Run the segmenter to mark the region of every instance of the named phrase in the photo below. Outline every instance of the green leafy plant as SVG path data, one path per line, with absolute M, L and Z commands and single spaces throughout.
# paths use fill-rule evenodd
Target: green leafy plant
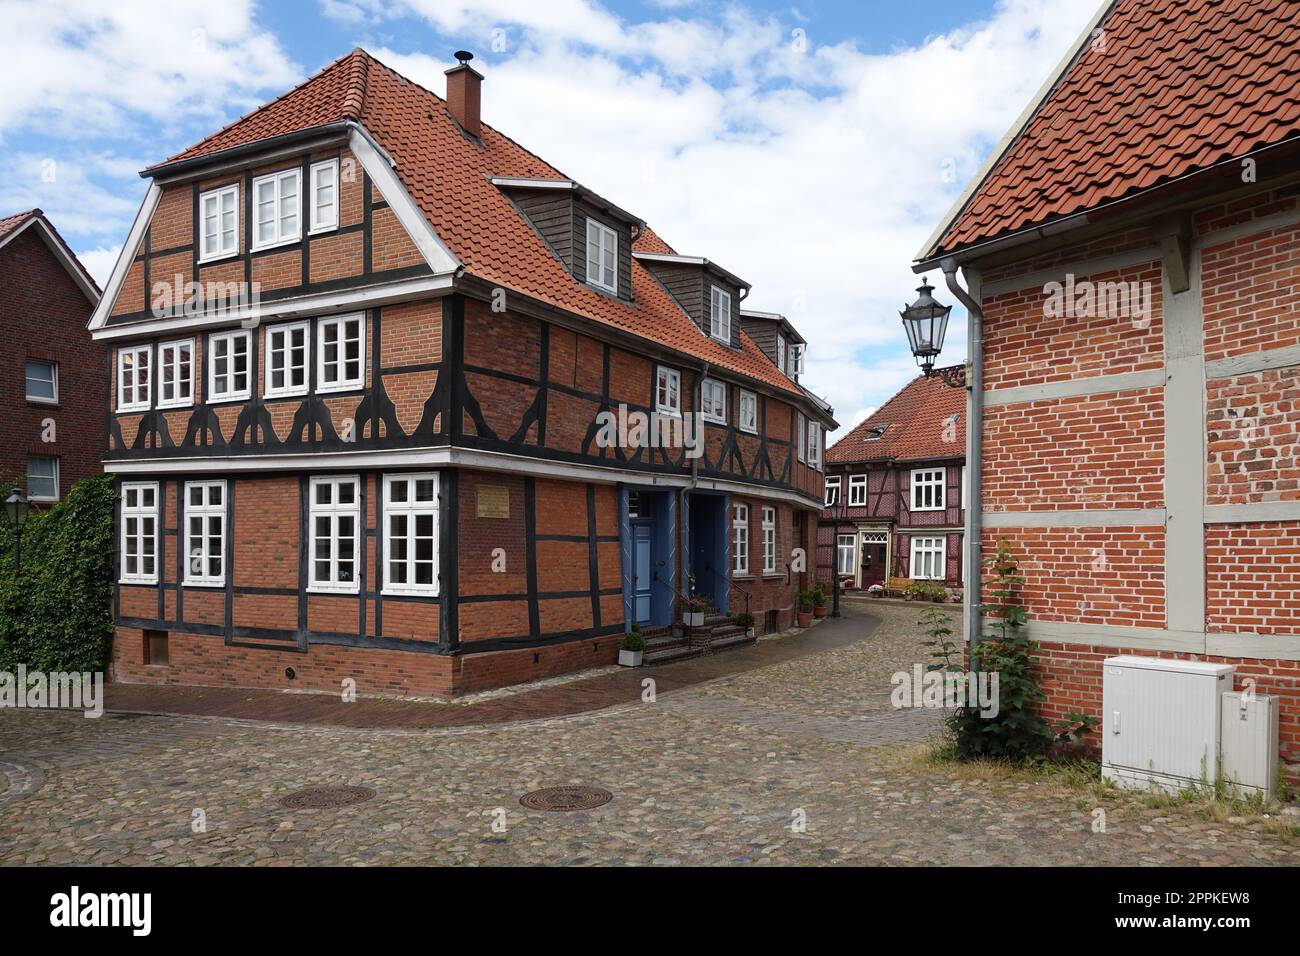
M 21 570 L 14 568 L 14 533 L 9 522 L 0 517 L 0 670 L 14 671 L 20 663 L 34 671 L 100 671 L 108 664 L 113 631 L 112 604 L 114 537 L 113 531 L 114 489 L 111 476 L 92 476 L 74 487 L 65 499 L 44 512 L 30 512 L 23 528 Z
M 923 641 L 921 645 L 932 648 L 928 655 L 930 660 L 926 665 L 926 671 L 937 671 L 963 673 L 962 653 L 956 642 L 952 640 L 952 620 L 948 614 L 936 607 L 930 607 L 921 613 L 921 621 L 929 640 Z
M 911 581 L 905 589 L 905 593 L 910 599 L 939 603 L 946 601 L 947 591 L 941 584 L 933 581 L 916 579 Z
M 746 629 L 754 627 L 755 618 L 753 614 L 749 612 L 733 612 L 730 616 L 730 620 L 733 625 Z
M 644 651 L 645 647 L 645 640 L 639 626 L 639 622 L 633 622 L 631 630 L 625 633 L 622 644 L 622 649 L 629 651 Z
M 814 605 L 817 607 L 826 607 L 828 598 L 827 586 L 825 582 L 818 582 L 813 589 L 814 599 Z
M 813 591 L 806 590 L 799 592 L 798 598 L 800 611 L 807 613 L 813 610 L 815 603 L 815 595 Z
M 974 668 L 998 674 L 998 706 L 996 715 L 985 717 L 977 707 L 962 706 L 946 719 L 954 740 L 954 754 L 960 761 L 988 757 L 1020 761 L 1044 753 L 1054 738 L 1052 730 L 1038 712 L 1044 695 L 1033 672 L 1033 655 L 1040 647 L 1025 635 L 1027 614 L 1020 600 L 1024 579 L 1020 574 L 1018 561 L 1009 542 L 1001 537 L 987 564 L 993 576 L 989 592 L 992 602 L 980 607 L 981 613 L 993 619 L 992 629 L 970 650 Z
M 1054 726 L 1056 743 L 1064 745 L 1081 740 L 1096 730 L 1094 719 L 1088 715 L 1076 712 L 1068 712 Z

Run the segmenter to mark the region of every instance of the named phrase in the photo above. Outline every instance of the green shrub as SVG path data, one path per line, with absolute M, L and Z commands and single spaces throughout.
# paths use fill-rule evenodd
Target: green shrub
M 46 511 L 30 511 L 22 532 L 22 568 L 15 574 L 13 529 L 7 520 L 0 517 L 0 670 L 14 672 L 19 664 L 40 671 L 101 671 L 108 664 L 113 628 L 112 611 L 114 539 L 113 529 L 114 491 L 112 478 L 101 474 L 77 484 L 65 499 Z
M 732 612 L 730 616 L 731 623 L 742 628 L 748 629 L 754 626 L 755 618 L 753 614 L 749 612 Z

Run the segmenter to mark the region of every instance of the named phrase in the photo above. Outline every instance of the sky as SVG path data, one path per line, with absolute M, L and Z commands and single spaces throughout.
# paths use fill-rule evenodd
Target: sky
M 706 256 L 753 285 L 744 307 L 784 313 L 809 342 L 804 384 L 833 404 L 843 434 L 917 374 L 898 316 L 919 283 L 909 266 L 926 239 L 1085 25 L 1099 0 L 969 0 L 711 3 L 695 0 L 602 3 L 595 0 L 129 0 L 0 0 L 0 170 L 0 215 L 40 206 L 102 285 L 110 272 L 147 186 L 137 173 L 283 92 L 357 46 L 441 95 L 454 50 L 469 49 L 484 76 L 482 118 L 584 185 L 646 220 L 680 254 Z M 965 358 L 965 315 L 955 303 L 941 365 Z M 935 274 L 941 301 L 953 300 Z

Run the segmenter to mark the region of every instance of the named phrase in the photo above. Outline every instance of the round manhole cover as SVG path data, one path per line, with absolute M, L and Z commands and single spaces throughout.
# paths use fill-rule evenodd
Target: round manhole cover
M 368 788 L 355 786 L 324 786 L 304 788 L 293 792 L 277 800 L 280 806 L 289 809 L 299 809 L 336 808 L 367 801 L 375 796 L 375 791 Z
M 520 798 L 520 804 L 527 808 L 546 811 L 572 811 L 593 809 L 608 803 L 612 800 L 612 794 L 608 791 L 600 788 L 587 786 L 561 786 L 537 790 L 526 794 Z

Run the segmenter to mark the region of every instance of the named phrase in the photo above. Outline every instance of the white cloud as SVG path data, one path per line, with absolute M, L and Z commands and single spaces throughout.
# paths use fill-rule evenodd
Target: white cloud
M 27 152 L 11 153 L 5 157 L 9 175 L 0 179 L 0 210 L 10 211 L 40 207 L 63 236 L 90 237 L 105 243 L 121 239 L 128 230 L 144 191 L 143 183 L 136 187 L 138 197 L 130 199 L 122 197 L 121 180 L 137 182 L 134 172 L 144 165 L 142 161 L 113 154 L 72 150 L 65 153 L 40 154 Z
M 102 246 L 77 252 L 78 259 L 94 279 L 101 289 L 104 289 L 120 254 L 122 246 L 118 245 L 107 247 Z

